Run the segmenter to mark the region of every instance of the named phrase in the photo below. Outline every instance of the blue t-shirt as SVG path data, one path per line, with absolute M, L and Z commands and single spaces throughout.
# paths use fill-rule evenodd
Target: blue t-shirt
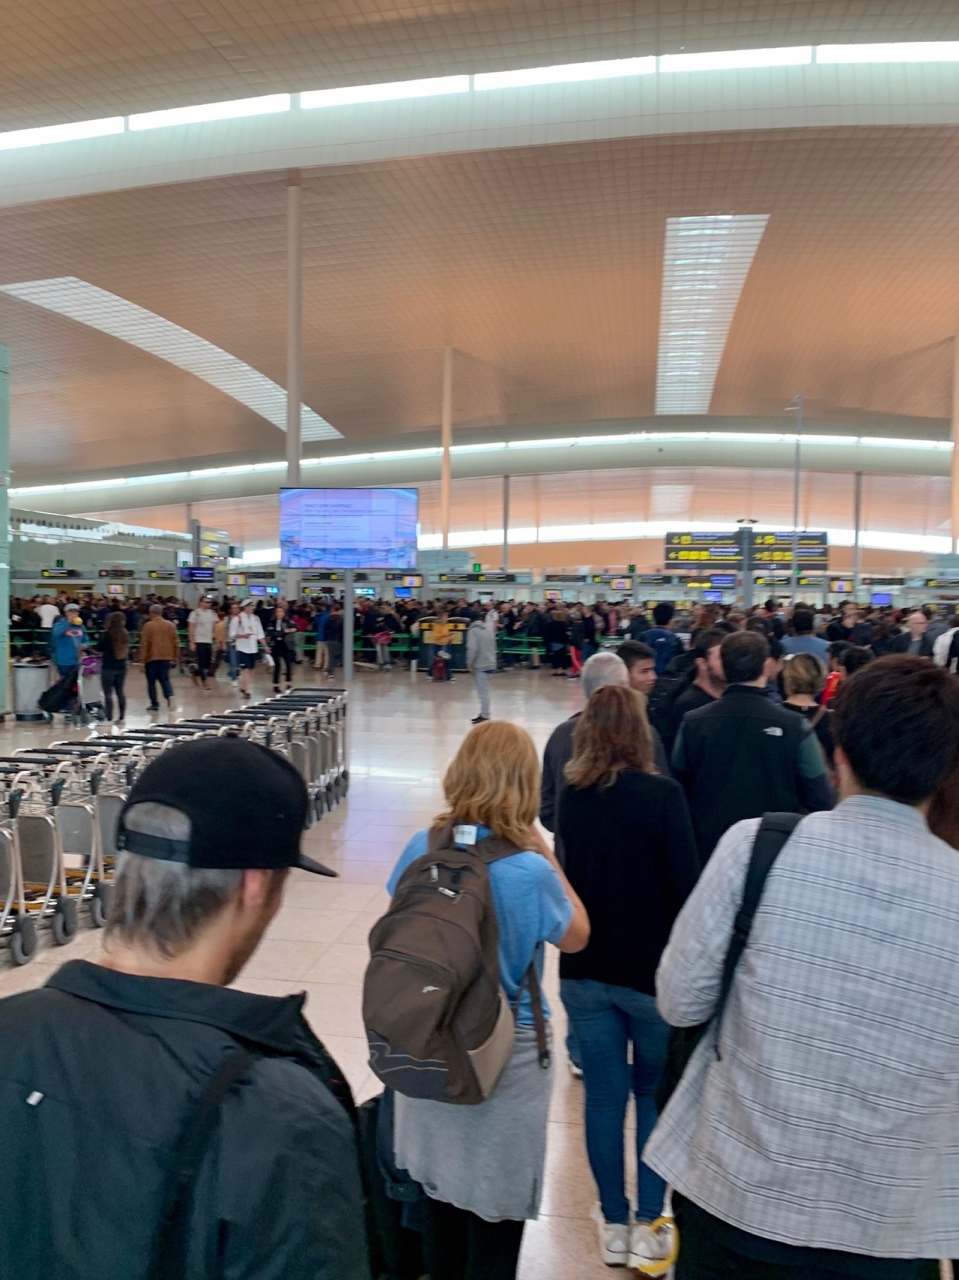
M 828 662 L 829 652 L 829 646 L 826 640 L 818 636 L 807 634 L 784 637 L 781 643 L 785 654 L 790 655 L 811 653 L 821 660 L 824 664 Z
M 643 635 L 643 642 L 653 649 L 655 657 L 655 668 L 657 676 L 663 675 L 672 658 L 681 648 L 681 642 L 675 633 L 667 628 L 653 627 Z
M 573 908 L 553 867 L 544 857 L 531 851 L 526 851 L 493 863 L 489 868 L 491 888 L 496 912 L 499 937 L 500 980 L 508 999 L 515 1004 L 521 981 L 535 952 L 536 970 L 542 983 L 544 952 L 543 941 L 558 943 L 566 933 L 572 920 Z M 387 884 L 388 891 L 392 895 L 402 874 L 409 865 L 428 851 L 428 832 L 423 830 L 412 837 L 401 855 Z M 534 1025 L 528 989 L 524 987 L 520 1001 L 517 1022 L 525 1027 Z M 479 838 L 489 834 L 488 828 L 479 827 Z M 544 994 L 543 1002 L 546 1018 L 550 1011 Z

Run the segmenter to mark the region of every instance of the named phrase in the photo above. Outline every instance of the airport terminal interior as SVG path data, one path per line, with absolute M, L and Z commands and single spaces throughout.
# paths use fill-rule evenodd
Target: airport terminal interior
M 39 990 L 77 960 L 131 983 L 188 976 L 193 935 L 218 938 L 259 873 L 290 867 L 281 907 L 208 985 L 268 998 L 305 993 L 304 1018 L 336 1066 L 306 1072 L 306 1031 L 283 1064 L 333 1107 L 339 1071 L 351 1090 L 342 1163 L 328 1172 L 342 1207 L 267 1264 L 241 1209 L 204 1217 L 221 1191 L 201 1149 L 188 1190 L 169 1192 L 174 1140 L 206 1082 L 196 1066 L 169 1132 L 130 1140 L 157 1153 L 126 1194 L 129 1221 L 182 1218 L 183 1261 L 161 1232 L 111 1261 L 102 1205 L 87 1224 L 64 1174 L 48 1184 L 42 1227 L 0 1175 L 0 1279 L 169 1280 L 231 1275 L 296 1280 L 596 1280 L 613 1270 L 685 1280 L 948 1280 L 959 1251 L 959 942 L 959 746 L 959 6 L 938 0 L 411 0 L 36 0 L 4 7 L 0 28 L 0 546 L 0 861 L 0 1125 L 15 1136 L 33 1132 L 9 1110 L 20 1087 L 39 1124 L 54 1077 Z M 383 939 L 401 924 L 398 860 L 472 857 L 487 832 L 526 868 L 527 916 L 503 917 L 510 857 L 482 872 L 493 973 L 494 1010 L 463 1039 L 453 999 L 435 1038 L 390 1039 L 372 1008 L 401 1009 L 403 968 Z M 267 748 L 308 812 L 301 849 L 336 874 L 317 877 L 278 849 L 237 853 L 194 813 L 183 832 L 143 778 L 252 743 Z M 794 932 L 819 911 L 788 859 L 862 840 L 879 872 L 835 873 L 842 928 Z M 779 841 L 738 968 L 726 948 L 761 838 L 737 825 L 772 812 L 804 815 Z M 259 1095 L 282 1139 L 287 1095 L 249 1064 L 213 1106 L 225 1168 L 231 1110 Z M 176 918 L 147 963 L 110 961 L 111 947 L 165 914 Z M 204 896 L 170 907 L 201 876 L 243 877 L 219 916 Z M 476 1095 L 431 1093 L 409 1064 L 463 1074 Z M 909 965 L 867 957 L 885 927 L 906 949 L 927 894 Z M 719 716 L 737 697 L 758 726 L 748 744 Z M 840 1069 L 796 1065 L 834 1035 Z M 271 1147 L 252 1138 L 244 1158 L 267 1185 Z M 152 863 L 171 876 L 162 892 L 128 887 Z M 537 956 L 551 1025 L 546 1054 L 536 1011 Z M 488 1082 L 481 1065 L 508 1023 L 509 1049 Z M 419 841 L 450 804 L 448 846 Z M 42 1178 L 54 1149 L 25 1136 Z M 197 862 L 201 820 L 221 853 Z M 872 968 L 895 998 L 857 988 Z M 705 1023 L 717 1050 L 676 1033 Z M 136 803 L 164 810 L 141 831 Z M 805 987 L 802 957 L 828 977 Z M 101 1138 L 126 1150 L 122 1121 Z

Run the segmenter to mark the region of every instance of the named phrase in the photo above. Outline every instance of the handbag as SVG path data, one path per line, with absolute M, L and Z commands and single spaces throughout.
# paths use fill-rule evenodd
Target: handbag
M 390 645 L 392 638 L 392 633 L 388 631 L 381 631 L 371 636 L 375 645 Z
M 761 899 L 766 880 L 777 858 L 801 819 L 801 815 L 790 813 L 767 813 L 763 817 L 755 838 L 746 875 L 742 899 L 724 961 L 719 995 L 710 1020 L 692 1027 L 672 1028 L 668 1042 L 666 1059 L 653 1099 L 661 1114 L 679 1083 L 696 1048 L 711 1025 L 716 1027 L 716 1057 L 720 1058 L 719 1043 L 719 1030 L 738 964 L 747 944 L 753 921 Z

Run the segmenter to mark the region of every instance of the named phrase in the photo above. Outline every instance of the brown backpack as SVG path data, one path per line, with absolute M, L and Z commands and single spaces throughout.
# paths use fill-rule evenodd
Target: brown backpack
M 477 1104 L 489 1097 L 509 1059 L 513 1047 L 515 1016 L 500 983 L 497 921 L 487 866 L 521 851 L 508 841 L 490 836 L 471 843 L 456 843 L 454 836 L 475 835 L 476 828 L 450 825 L 430 831 L 428 852 L 412 863 L 399 879 L 388 913 L 374 925 L 370 935 L 371 960 L 364 981 L 363 1016 L 369 1042 L 371 1068 L 383 1083 L 405 1096 L 459 1104 Z M 532 960 L 521 985 L 529 986 L 542 1067 L 550 1065 L 536 964 Z

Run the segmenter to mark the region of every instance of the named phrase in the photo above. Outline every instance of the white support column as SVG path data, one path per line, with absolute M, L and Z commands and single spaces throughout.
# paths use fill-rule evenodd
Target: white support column
M 345 574 L 343 618 L 343 661 L 344 683 L 348 687 L 352 684 L 354 665 L 354 654 L 353 650 L 354 636 L 355 603 L 354 580 L 354 570 L 348 569 Z
M 858 595 L 861 577 L 861 534 L 862 512 L 862 491 L 863 473 L 858 471 L 855 474 L 854 497 L 854 538 L 853 561 L 853 589 L 854 597 Z
M 952 399 L 952 436 L 953 446 L 951 470 L 951 551 L 955 554 L 959 540 L 959 335 L 954 340 L 953 392 Z
M 441 462 L 441 511 L 442 545 L 444 550 L 448 548 L 449 542 L 451 476 L 450 451 L 452 434 L 452 391 L 453 369 L 453 346 L 447 346 L 444 351 L 441 432 L 442 457 Z
M 510 515 L 510 475 L 503 475 L 503 533 L 502 566 L 503 573 L 509 570 L 509 548 L 508 539 Z
M 286 487 L 299 487 L 301 480 L 302 331 L 302 177 L 299 170 L 290 170 L 287 174 L 287 457 Z M 295 600 L 299 594 L 299 572 L 289 568 L 285 573 L 284 594 L 288 600 Z

